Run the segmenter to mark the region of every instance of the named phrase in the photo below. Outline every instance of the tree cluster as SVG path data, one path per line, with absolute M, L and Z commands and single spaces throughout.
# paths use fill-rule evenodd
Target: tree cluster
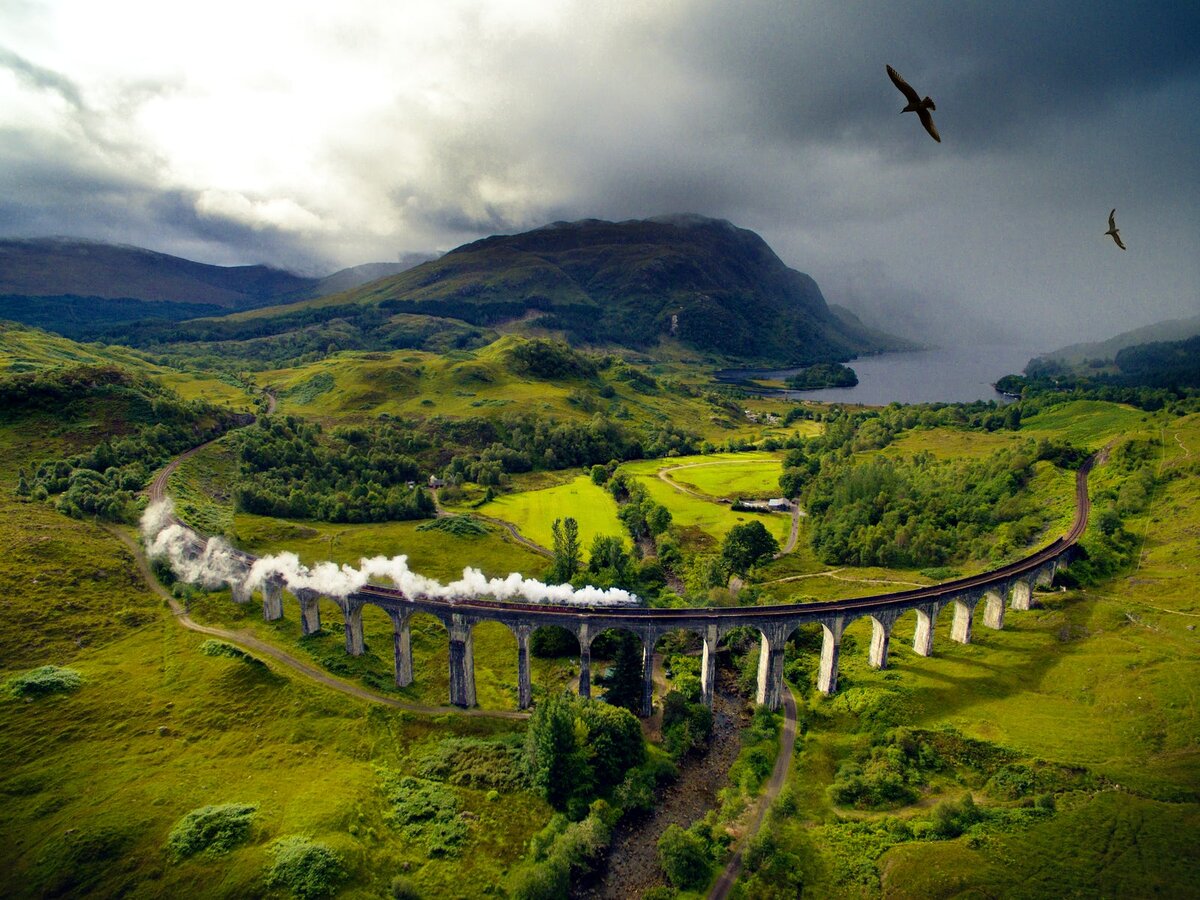
M 364 426 L 335 429 L 326 436 L 319 425 L 290 417 L 273 417 L 260 420 L 258 427 L 248 429 L 238 436 L 239 480 L 235 497 L 240 508 L 250 513 L 288 518 L 308 518 L 334 522 L 372 522 L 428 518 L 434 514 L 434 504 L 428 492 L 418 483 L 420 468 L 411 455 L 412 445 L 410 434 L 385 422 Z
M 857 464 L 851 459 L 825 459 L 804 490 L 804 502 L 810 516 L 812 547 L 822 561 L 832 564 L 897 567 L 934 566 L 969 556 L 1001 555 L 1031 539 L 1042 523 L 1029 498 L 1022 497 L 1021 490 L 1031 474 L 1036 454 L 1032 443 L 1017 449 L 1005 448 L 981 460 L 938 461 L 925 451 L 905 459 L 873 457 Z
M 538 703 L 529 724 L 526 743 L 526 763 L 531 784 L 555 809 L 582 812 L 593 798 L 621 784 L 627 770 L 644 762 L 647 754 L 639 721 L 626 709 L 565 693 L 546 698 Z

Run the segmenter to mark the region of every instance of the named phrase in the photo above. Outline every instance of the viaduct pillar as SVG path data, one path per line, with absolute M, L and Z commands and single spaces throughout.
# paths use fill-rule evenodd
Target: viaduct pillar
M 890 638 L 890 633 L 899 614 L 894 611 L 881 611 L 871 615 L 872 625 L 872 639 L 869 654 L 869 664 L 873 667 L 879 669 L 885 669 L 887 665 L 887 654 Z
M 984 624 L 988 627 L 995 630 L 1001 630 L 1004 624 L 1005 610 L 1005 604 L 1003 594 L 996 590 L 987 590 L 984 596 L 985 607 L 984 612 Z
M 394 626 L 394 642 L 395 680 L 398 687 L 405 687 L 413 683 L 412 655 L 411 651 L 410 612 L 406 610 L 387 610 Z
M 585 622 L 580 625 L 577 633 L 580 649 L 579 696 L 590 699 L 591 693 L 590 670 L 590 644 L 593 636 L 589 632 L 589 624 Z
M 528 709 L 532 704 L 532 696 L 530 662 L 530 638 L 532 627 L 526 623 L 514 627 L 518 650 L 518 706 L 520 710 Z
M 263 610 L 264 621 L 276 621 L 283 617 L 282 592 L 283 588 L 282 581 L 277 577 L 268 577 L 263 583 L 262 588 Z
M 974 596 L 965 598 L 955 598 L 954 603 L 954 617 L 951 636 L 954 641 L 968 645 L 971 641 L 972 623 L 975 604 L 979 601 Z
M 840 654 L 840 646 L 846 622 L 844 616 L 838 616 L 826 621 L 822 621 L 823 635 L 823 642 L 818 677 L 818 689 L 822 694 L 831 695 L 836 691 L 838 673 L 838 662 Z
M 344 617 L 346 652 L 352 656 L 361 656 L 365 648 L 362 623 L 362 603 L 347 598 L 338 602 Z
M 642 691 L 640 710 L 640 716 L 644 718 L 649 717 L 653 711 L 653 692 L 654 688 L 653 673 L 654 652 L 657 635 L 653 632 L 641 635 L 643 644 Z
M 320 630 L 321 624 L 318 597 L 318 592 L 308 588 L 298 588 L 293 591 L 300 604 L 302 634 L 306 636 L 313 634 Z
M 476 703 L 476 694 L 473 663 L 473 646 L 472 627 L 474 623 L 465 616 L 456 613 L 451 615 L 449 655 L 450 681 L 450 703 L 465 708 L 473 707 Z
M 756 702 L 774 711 L 779 709 L 782 702 L 785 648 L 789 629 L 773 623 L 760 632 L 762 636 L 758 674 L 758 682 Z
M 716 625 L 707 625 L 703 637 L 704 641 L 702 654 L 701 677 L 701 700 L 711 709 L 713 704 L 716 676 L 716 658 L 718 642 L 718 630 Z
M 249 602 L 251 598 L 251 592 L 249 588 L 247 579 L 243 577 L 235 577 L 228 581 L 231 592 L 231 597 L 234 602 L 243 605 Z
M 1029 611 L 1032 607 L 1032 583 L 1029 581 L 1019 580 L 1012 584 L 1012 594 L 1011 605 L 1014 610 L 1023 611 Z
M 920 656 L 928 657 L 933 654 L 935 623 L 939 609 L 936 604 L 931 604 L 915 608 L 917 622 L 914 636 L 913 651 Z

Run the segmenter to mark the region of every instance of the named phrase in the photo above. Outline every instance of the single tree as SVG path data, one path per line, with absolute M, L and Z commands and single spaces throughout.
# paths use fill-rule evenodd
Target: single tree
M 553 563 L 551 575 L 552 580 L 562 583 L 570 581 L 580 570 L 582 561 L 577 522 L 574 518 L 568 517 L 564 519 L 555 519 L 552 525 L 553 543 Z
M 721 557 L 731 571 L 737 574 L 744 574 L 761 559 L 774 555 L 779 549 L 779 543 L 758 520 L 734 526 L 727 535 L 722 547 Z

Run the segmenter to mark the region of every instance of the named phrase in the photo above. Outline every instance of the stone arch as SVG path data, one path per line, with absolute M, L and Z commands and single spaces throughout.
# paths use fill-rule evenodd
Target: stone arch
M 802 654 L 810 654 L 814 663 L 818 662 L 825 638 L 825 631 L 820 622 L 813 620 L 808 620 L 795 623 L 785 638 L 785 679 L 787 666 L 786 655 L 788 647 Z M 815 682 L 815 670 L 811 675 Z
M 706 629 L 694 626 L 666 627 L 658 632 L 651 650 L 656 658 L 663 658 L 663 673 L 666 680 L 666 693 L 679 690 L 685 697 L 692 693 L 691 687 L 695 684 L 695 693 L 691 702 L 698 700 L 711 707 L 714 687 L 718 636 L 715 626 L 710 626 L 713 633 L 711 642 L 706 639 Z M 687 674 L 682 674 L 666 665 L 668 657 L 674 657 L 678 666 L 687 666 Z M 694 667 L 694 675 L 689 671 Z
M 429 687 L 422 691 L 422 695 L 445 697 L 449 695 L 449 625 L 442 615 L 414 607 L 403 624 L 408 640 L 408 686 L 417 681 Z M 419 680 L 414 677 L 418 670 L 422 676 Z

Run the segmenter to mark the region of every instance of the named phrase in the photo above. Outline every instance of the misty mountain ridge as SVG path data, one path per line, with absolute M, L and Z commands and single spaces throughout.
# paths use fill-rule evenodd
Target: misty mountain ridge
M 266 265 L 225 267 L 201 263 L 139 247 L 67 237 L 0 239 L 0 317 L 54 330 L 76 337 L 89 336 L 94 329 L 121 325 L 144 319 L 180 320 L 309 299 L 352 288 L 394 274 L 431 257 L 427 254 L 411 254 L 397 263 L 372 263 L 345 269 L 322 278 L 303 276 Z
M 519 234 L 491 236 L 456 248 L 438 259 L 339 296 L 338 303 L 372 303 L 387 311 L 457 319 L 484 328 L 521 320 L 529 327 L 559 332 L 574 343 L 646 349 L 669 337 L 700 350 L 755 364 L 776 365 L 847 359 L 859 354 L 909 346 L 830 308 L 813 278 L 786 266 L 759 235 L 724 220 L 686 214 L 616 222 L 595 219 L 556 222 Z
M 1108 361 L 1115 360 L 1120 352 L 1127 348 L 1153 343 L 1182 341 L 1200 334 L 1200 315 L 1185 318 L 1165 320 L 1124 332 L 1103 341 L 1078 343 L 1066 346 L 1042 355 L 1036 359 L 1043 361 L 1053 361 L 1069 365 L 1079 365 L 1091 360 Z

